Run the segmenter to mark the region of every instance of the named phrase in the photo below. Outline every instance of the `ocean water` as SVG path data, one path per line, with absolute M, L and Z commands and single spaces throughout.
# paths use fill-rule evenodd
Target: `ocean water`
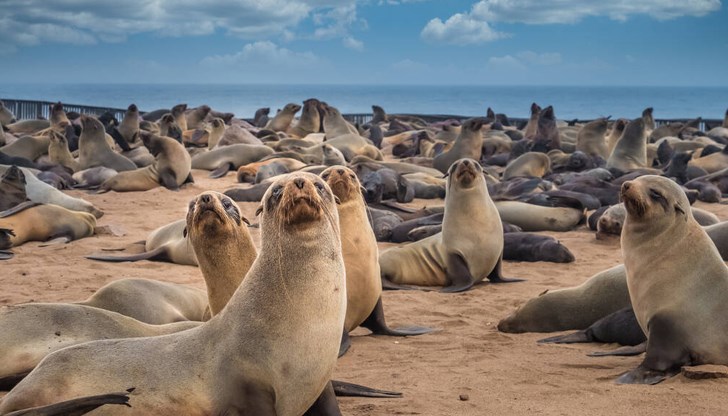
M 237 117 L 250 118 L 259 107 L 271 107 L 272 113 L 290 102 L 300 102 L 309 98 L 317 98 L 337 107 L 343 113 L 370 113 L 372 104 L 380 105 L 389 113 L 442 114 L 471 116 L 484 115 L 487 107 L 514 117 L 528 117 L 531 102 L 536 102 L 542 106 L 553 105 L 558 119 L 588 119 L 605 116 L 633 118 L 639 116 L 644 108 L 653 106 L 655 118 L 661 119 L 702 117 L 706 119 L 722 119 L 728 105 L 728 87 L 622 87 L 496 86 L 399 86 L 377 85 L 258 85 L 94 84 L 14 84 L 0 86 L 0 98 L 58 101 L 74 104 L 123 108 L 134 102 L 143 111 L 167 108 L 179 103 L 186 103 L 191 107 L 206 104 L 219 111 L 235 113 Z

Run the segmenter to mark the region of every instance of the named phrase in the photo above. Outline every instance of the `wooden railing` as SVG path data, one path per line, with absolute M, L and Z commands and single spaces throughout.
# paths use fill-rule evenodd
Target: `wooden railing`
M 13 113 L 17 120 L 43 118 L 48 119 L 50 116 L 50 109 L 54 103 L 49 101 L 42 101 L 7 99 L 1 99 L 5 105 Z M 100 115 L 106 112 L 111 112 L 118 120 L 122 119 L 126 110 L 114 108 L 89 106 L 63 103 L 63 106 L 66 112 L 76 112 L 82 114 Z M 433 115 L 411 114 L 397 114 L 404 116 L 413 116 L 418 117 L 429 123 L 451 119 L 462 120 L 469 118 L 471 116 L 453 115 Z M 370 113 L 352 113 L 348 114 L 342 114 L 344 118 L 352 123 L 365 124 L 371 121 L 373 115 Z M 723 120 L 715 119 L 703 119 L 699 125 L 700 130 L 705 131 L 717 126 L 721 125 Z M 691 119 L 656 119 L 655 121 L 658 126 L 669 123 L 676 122 L 686 122 Z M 526 118 L 509 117 L 511 124 L 515 126 L 519 126 L 524 124 L 529 120 Z M 587 122 L 592 120 L 575 120 L 579 122 Z

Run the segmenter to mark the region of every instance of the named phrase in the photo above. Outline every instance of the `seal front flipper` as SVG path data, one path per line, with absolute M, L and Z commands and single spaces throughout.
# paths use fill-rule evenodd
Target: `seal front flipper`
M 304 416 L 341 416 L 341 412 L 338 405 L 333 386 L 331 381 L 329 381 L 321 394 L 314 403 L 304 414 Z
M 165 169 L 164 171 L 160 171 L 158 175 L 160 184 L 161 184 L 166 188 L 172 191 L 179 191 L 179 186 L 176 179 L 174 171 L 171 169 Z
M 349 349 L 351 346 L 351 340 L 347 331 L 344 329 L 340 345 L 339 354 L 338 352 L 338 357 L 342 357 Z
M 561 344 L 582 343 L 587 343 L 596 342 L 589 328 L 585 329 L 587 330 L 582 330 L 565 335 L 556 336 L 543 339 L 536 341 L 540 344 L 549 343 Z
M 0 391 L 9 391 L 30 373 L 30 371 L 25 371 L 25 372 L 9 375 L 4 377 L 0 377 Z
M 220 178 L 225 176 L 233 167 L 231 164 L 226 162 L 211 172 L 209 175 L 210 178 Z
M 466 261 L 461 255 L 454 253 L 448 253 L 446 261 L 446 278 L 450 281 L 450 285 L 442 289 L 441 292 L 450 293 L 462 292 L 471 288 L 475 282 L 473 277 L 468 268 Z
M 8 260 L 13 258 L 14 257 L 14 253 L 12 251 L 4 250 L 0 250 L 0 260 Z
M 4 416 L 79 416 L 85 414 L 105 405 L 110 404 L 123 405 L 129 407 L 129 395 L 135 388 L 131 388 L 123 393 L 115 393 L 84 397 L 69 400 L 46 406 L 31 408 L 8 413 Z
M 336 396 L 343 397 L 360 397 L 383 398 L 397 398 L 402 397 L 402 393 L 375 389 L 360 385 L 336 380 L 331 380 L 332 385 Z
M 42 204 L 38 202 L 26 201 L 4 211 L 0 211 L 0 218 L 5 218 L 10 216 L 21 212 L 25 210 Z
M 616 384 L 656 384 L 679 373 L 682 366 L 692 364 L 690 351 L 685 348 L 685 343 L 680 341 L 685 339 L 685 334 L 676 327 L 675 322 L 668 316 L 657 314 L 648 322 L 648 337 L 646 355 L 642 363 L 635 369 L 621 376 L 616 380 Z
M 411 336 L 429 333 L 435 330 L 432 328 L 415 326 L 402 328 L 392 329 L 387 326 L 384 315 L 382 300 L 380 296 L 375 307 L 369 316 L 361 325 L 361 326 L 371 330 L 373 334 L 378 335 L 401 336 Z
M 595 352 L 587 354 L 587 356 L 592 357 L 618 356 L 634 356 L 639 355 L 646 352 L 647 344 L 646 342 L 633 346 L 627 346 L 621 347 L 611 351 L 599 352 Z
M 501 253 L 500 257 L 496 265 L 488 276 L 488 280 L 492 283 L 505 283 L 522 282 L 527 280 L 525 279 L 513 278 L 509 278 L 503 277 L 502 272 L 502 265 L 503 253 Z
M 171 262 L 166 246 L 161 246 L 153 250 L 146 252 L 128 256 L 102 256 L 94 255 L 86 256 L 87 259 L 100 261 L 113 262 L 134 262 L 144 260 L 154 260 Z

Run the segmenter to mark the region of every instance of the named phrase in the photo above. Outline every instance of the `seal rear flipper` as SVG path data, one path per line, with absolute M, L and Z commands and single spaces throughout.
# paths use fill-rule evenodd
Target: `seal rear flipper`
M 321 394 L 314 403 L 304 414 L 304 416 L 341 416 L 341 414 L 336 397 L 333 386 L 331 381 L 329 381 Z
M 343 397 L 360 397 L 383 398 L 397 398 L 402 397 L 402 393 L 375 389 L 369 387 L 336 380 L 331 381 L 336 396 Z
M 503 277 L 502 272 L 502 265 L 503 253 L 501 253 L 500 257 L 496 265 L 491 272 L 487 277 L 490 283 L 508 283 L 521 282 L 526 281 L 526 279 L 514 278 L 509 278 Z
M 172 191 L 178 191 L 179 189 L 174 171 L 170 169 L 166 169 L 159 172 L 158 176 L 160 184 L 166 188 Z
M 45 247 L 58 244 L 67 244 L 74 240 L 73 239 L 73 238 L 67 235 L 62 235 L 64 236 L 60 236 L 52 237 L 48 240 L 40 244 L 39 247 Z
M 194 183 L 194 179 L 191 172 L 187 175 L 187 176 L 184 182 L 183 181 L 183 185 L 187 184 Z
M 0 261 L 3 260 L 8 260 L 13 258 L 14 257 L 14 253 L 12 251 L 4 250 L 0 250 Z
M 361 326 L 366 328 L 376 335 L 403 336 L 411 336 L 429 333 L 435 330 L 432 328 L 415 326 L 395 329 L 392 329 L 387 326 L 384 315 L 382 300 L 380 296 L 375 307 L 371 313 L 361 325 Z
M 134 262 L 144 260 L 148 260 L 165 261 L 170 262 L 171 260 L 169 257 L 165 246 L 161 246 L 151 251 L 129 256 L 102 256 L 94 255 L 86 256 L 87 259 L 100 261 L 113 262 Z
M 593 336 L 589 329 L 575 332 L 565 335 L 551 337 L 543 339 L 536 341 L 540 344 L 549 343 L 561 344 L 582 343 L 590 343 L 596 341 Z
M 233 167 L 230 163 L 224 163 L 224 164 L 220 166 L 211 172 L 210 171 L 209 177 L 212 178 L 220 178 L 225 176 Z
M 105 405 L 110 404 L 123 405 L 129 407 L 129 394 L 135 389 L 132 388 L 123 393 L 115 393 L 84 397 L 69 400 L 51 405 L 21 410 L 8 413 L 4 416 L 79 416 L 85 414 Z
M 11 208 L 4 211 L 0 212 L 0 218 L 5 218 L 10 216 L 21 212 L 25 210 L 42 204 L 37 202 L 29 201 L 25 201 Z
M 349 349 L 351 346 L 351 339 L 349 336 L 348 331 L 344 329 L 342 337 L 340 344 L 340 348 L 339 350 L 338 357 L 342 357 Z
M 621 347 L 611 351 L 595 352 L 587 354 L 587 356 L 594 357 L 617 356 L 634 356 L 639 355 L 645 352 L 647 345 L 645 341 L 644 343 L 633 346 L 627 346 Z

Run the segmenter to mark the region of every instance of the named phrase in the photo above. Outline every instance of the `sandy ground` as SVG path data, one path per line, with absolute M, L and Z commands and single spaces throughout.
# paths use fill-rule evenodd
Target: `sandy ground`
M 390 326 L 416 324 L 438 328 L 434 334 L 408 338 L 368 336 L 366 330 L 357 329 L 350 352 L 339 360 L 335 378 L 380 388 L 401 391 L 405 397 L 398 399 L 339 398 L 340 406 L 344 415 L 464 415 L 509 414 L 564 415 L 601 414 L 607 415 L 722 414 L 728 409 L 728 380 L 693 381 L 679 376 L 656 386 L 618 386 L 612 381 L 620 374 L 636 366 L 642 358 L 589 358 L 585 353 L 614 347 L 609 345 L 584 344 L 570 346 L 536 345 L 543 334 L 504 334 L 497 331 L 495 325 L 524 301 L 547 289 L 575 286 L 598 272 L 622 262 L 618 240 L 599 242 L 587 228 L 566 233 L 552 233 L 573 251 L 577 261 L 569 264 L 507 262 L 504 267 L 505 276 L 527 278 L 528 282 L 499 285 L 481 285 L 467 293 L 384 292 L 384 305 Z M 67 244 L 44 247 L 32 242 L 15 249 L 16 258 L 0 263 L 0 304 L 9 305 L 26 302 L 80 301 L 108 282 L 121 278 L 142 277 L 191 285 L 205 289 L 201 274 L 196 267 L 150 262 L 112 264 L 89 261 L 82 256 L 108 248 L 124 247 L 142 239 L 153 229 L 184 217 L 188 202 L 200 192 L 208 189 L 223 190 L 235 184 L 234 174 L 218 180 L 209 179 L 206 172 L 193 171 L 196 183 L 176 193 L 161 188 L 139 193 L 91 195 L 77 191 L 69 192 L 92 202 L 106 213 L 98 225 L 112 225 L 126 234 L 119 237 L 108 235 L 96 236 Z M 728 220 L 728 206 L 715 204 L 697 204 Z M 253 221 L 257 203 L 243 203 L 243 214 Z M 251 229 L 255 242 L 259 245 L 259 230 Z

